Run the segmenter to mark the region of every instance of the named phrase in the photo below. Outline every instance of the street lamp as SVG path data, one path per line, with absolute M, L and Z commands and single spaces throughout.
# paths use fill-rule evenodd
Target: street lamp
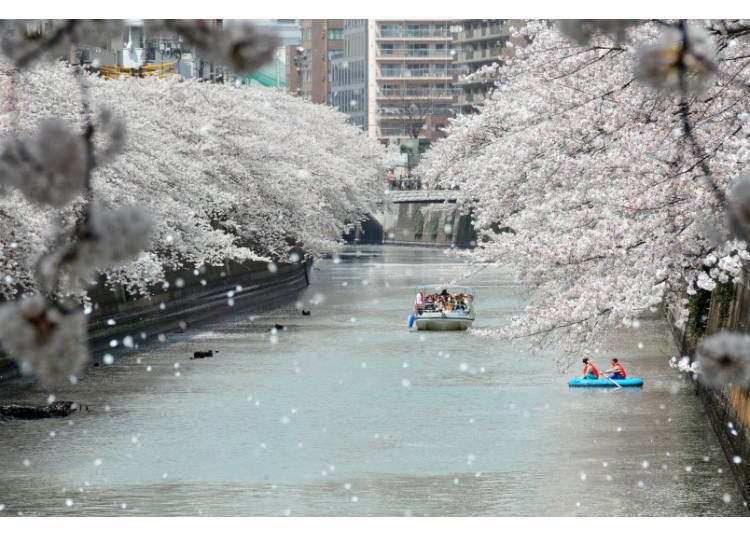
M 296 54 L 293 60 L 297 72 L 298 82 L 297 96 L 302 96 L 302 69 L 305 63 L 306 58 L 305 55 L 305 48 L 301 46 L 296 48 Z

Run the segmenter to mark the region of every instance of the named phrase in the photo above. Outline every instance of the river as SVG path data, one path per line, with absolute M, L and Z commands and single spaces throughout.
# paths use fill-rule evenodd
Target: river
M 616 330 L 605 343 L 606 355 L 619 355 L 631 375 L 645 378 L 644 389 L 569 389 L 566 379 L 581 372 L 578 360 L 567 374 L 555 367 L 553 351 L 531 354 L 524 347 L 461 332 L 417 332 L 406 327 L 416 285 L 452 280 L 469 270 L 465 263 L 434 248 L 349 247 L 340 257 L 317 262 L 298 303 L 254 315 L 244 312 L 145 346 L 116 360 L 115 365 L 91 368 L 77 385 L 64 386 L 51 393 L 58 399 L 86 403 L 89 409 L 64 419 L 0 422 L 0 515 L 159 516 L 747 516 L 726 459 L 688 379 L 667 364 L 677 351 L 663 319 L 644 318 L 639 329 Z M 464 281 L 477 289 L 477 328 L 503 325 L 525 305 L 525 290 L 504 267 L 482 268 Z M 0 400 L 44 404 L 51 392 L 13 383 L 0 387 Z M 213 358 L 189 360 L 195 350 L 219 350 Z M 276 323 L 286 327 L 275 334 L 268 330 Z M 609 361 L 603 357 L 595 361 L 601 370 Z

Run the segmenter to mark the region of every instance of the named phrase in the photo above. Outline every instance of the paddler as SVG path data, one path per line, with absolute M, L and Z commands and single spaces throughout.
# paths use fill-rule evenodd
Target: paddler
M 625 379 L 627 376 L 624 368 L 617 358 L 612 358 L 611 362 L 613 366 L 602 374 L 612 374 L 608 377 L 611 379 Z
M 589 362 L 589 358 L 583 358 L 582 361 L 584 364 L 583 375 L 583 379 L 599 379 L 599 372 L 593 364 Z

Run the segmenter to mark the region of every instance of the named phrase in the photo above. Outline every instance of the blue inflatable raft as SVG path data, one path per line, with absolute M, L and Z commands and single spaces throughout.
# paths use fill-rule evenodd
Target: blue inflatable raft
M 643 380 L 640 378 L 628 378 L 611 380 L 606 378 L 592 379 L 574 378 L 569 381 L 569 387 L 609 387 L 614 388 L 619 386 L 622 387 L 643 387 Z

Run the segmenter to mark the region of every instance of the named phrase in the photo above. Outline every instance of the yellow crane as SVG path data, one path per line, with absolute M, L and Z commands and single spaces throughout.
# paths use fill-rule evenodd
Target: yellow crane
M 105 79 L 118 78 L 122 76 L 127 77 L 137 77 L 142 78 L 154 76 L 161 78 L 177 74 L 176 67 L 176 62 L 170 62 L 161 64 L 145 65 L 138 67 L 131 67 L 111 65 L 101 65 L 97 70 Z

